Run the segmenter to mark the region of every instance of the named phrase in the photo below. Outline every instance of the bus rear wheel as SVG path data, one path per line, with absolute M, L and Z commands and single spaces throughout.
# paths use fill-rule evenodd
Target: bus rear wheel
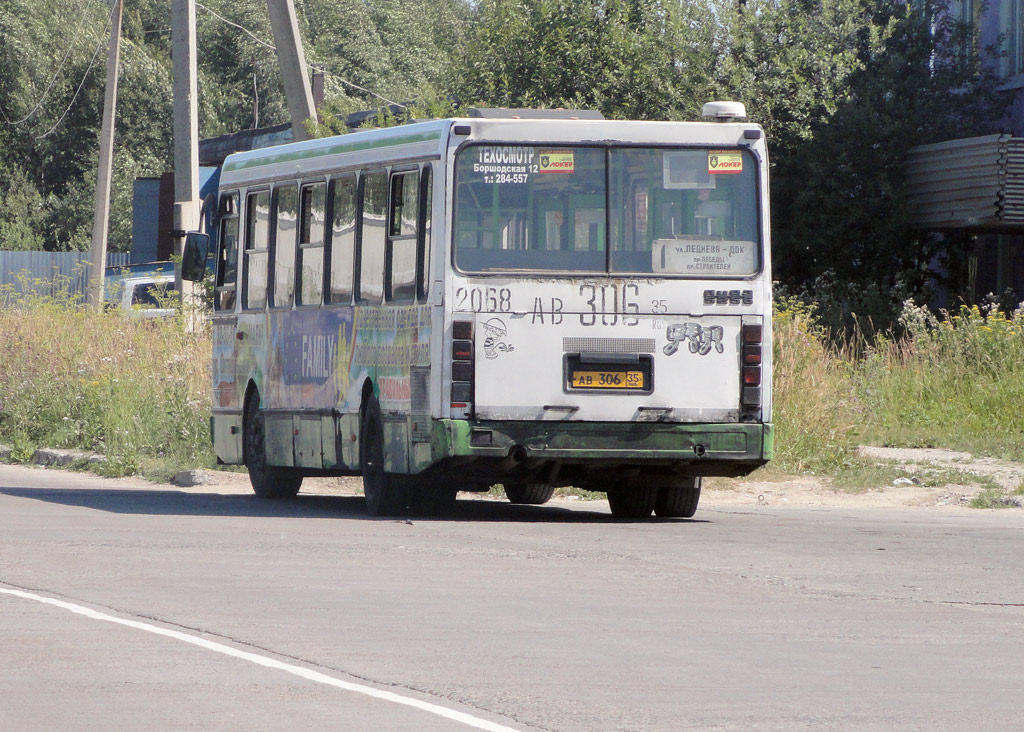
M 296 496 L 301 486 L 302 474 L 293 468 L 268 465 L 266 458 L 266 426 L 264 413 L 259 407 L 259 395 L 254 393 L 249 400 L 246 410 L 244 449 L 244 456 L 254 494 L 259 498 L 274 499 L 284 499 Z
M 640 519 L 649 517 L 654 508 L 658 493 L 657 488 L 648 486 L 633 488 L 614 488 L 607 491 L 608 500 L 612 515 L 617 518 Z
M 394 515 L 405 512 L 408 502 L 408 484 L 399 477 L 385 471 L 385 450 L 383 421 L 378 401 L 371 397 L 365 406 L 360 437 L 360 460 L 365 500 L 368 513 L 372 516 L 383 516 Z
M 664 518 L 691 518 L 695 513 L 699 502 L 702 482 L 700 477 L 692 479 L 688 485 L 659 488 L 654 509 L 656 516 Z
M 540 505 L 549 501 L 554 494 L 554 486 L 547 483 L 512 483 L 504 485 L 506 496 L 512 504 Z

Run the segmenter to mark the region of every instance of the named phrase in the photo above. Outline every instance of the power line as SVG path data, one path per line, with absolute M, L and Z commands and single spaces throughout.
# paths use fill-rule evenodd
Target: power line
M 196 6 L 206 11 L 223 22 L 242 31 L 251 37 L 260 44 L 272 50 L 276 50 L 275 46 L 264 41 L 257 36 L 252 32 L 242 26 L 231 21 L 225 18 L 214 11 L 198 2 L 195 2 Z
M 328 76 L 335 79 L 345 85 L 372 95 L 382 100 L 390 105 L 397 106 L 403 109 L 407 109 L 406 105 L 391 100 L 379 94 L 347 80 L 333 73 L 328 72 L 324 69 L 323 73 Z M 322 64 L 322 62 L 313 62 L 318 63 Z
M 8 124 L 15 126 L 19 126 L 25 123 L 34 116 L 37 111 L 41 108 L 60 73 L 68 59 L 78 39 L 87 17 L 79 4 L 78 10 L 79 20 L 74 33 L 74 37 L 68 45 L 64 55 L 61 60 L 49 83 L 36 104 L 33 108 L 26 116 L 21 119 L 16 121 L 12 120 L 0 108 L 0 114 Z
M 78 86 L 72 99 L 63 113 L 60 117 L 48 131 L 35 137 L 36 140 L 44 139 L 54 132 L 63 121 L 74 105 L 83 87 L 103 45 L 107 39 L 101 36 L 100 40 L 85 72 Z M 111 10 L 106 23 L 103 36 L 110 27 L 116 6 L 116 3 L 112 3 Z
M 266 42 L 244 27 L 225 18 L 214 11 L 198 2 L 196 2 L 196 6 L 206 11 L 223 22 L 244 32 L 260 44 L 271 50 L 276 51 L 276 46 Z M 389 104 L 405 109 L 406 106 L 391 100 L 373 91 L 345 79 L 335 74 L 324 71 L 325 74 L 335 79 L 345 85 L 376 97 Z M 323 65 L 323 62 L 311 60 L 309 65 Z

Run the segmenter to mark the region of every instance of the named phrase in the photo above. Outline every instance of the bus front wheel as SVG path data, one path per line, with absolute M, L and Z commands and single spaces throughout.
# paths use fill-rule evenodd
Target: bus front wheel
M 538 483 L 512 483 L 504 485 L 506 496 L 511 503 L 516 504 L 539 505 L 546 503 L 550 500 L 554 492 L 554 486 L 547 483 Z
M 302 474 L 293 468 L 268 465 L 266 457 L 266 426 L 264 413 L 259 407 L 259 395 L 254 393 L 248 402 L 245 421 L 244 456 L 253 490 L 257 498 L 282 499 L 295 497 L 301 488 Z
M 695 513 L 699 502 L 701 491 L 701 478 L 692 478 L 688 485 L 659 488 L 654 510 L 656 515 L 662 518 L 691 518 Z
M 649 486 L 632 488 L 614 488 L 607 491 L 608 500 L 612 515 L 617 518 L 640 519 L 649 517 L 654 508 L 658 492 L 657 488 Z
M 360 440 L 360 460 L 365 500 L 368 513 L 373 516 L 385 516 L 403 513 L 407 507 L 408 485 L 399 478 L 385 471 L 385 449 L 383 421 L 378 401 L 371 397 L 368 401 L 364 410 Z

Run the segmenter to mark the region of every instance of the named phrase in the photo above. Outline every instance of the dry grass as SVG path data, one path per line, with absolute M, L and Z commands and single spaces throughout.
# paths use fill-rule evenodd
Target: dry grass
M 910 304 L 904 309 L 903 338 L 835 344 L 815 322 L 813 308 L 794 300 L 780 300 L 774 318 L 774 409 L 776 458 L 768 472 L 827 474 L 853 486 L 876 480 L 881 474 L 856 457 L 857 444 L 943 447 L 1020 460 L 1024 458 L 1024 320 L 967 308 L 943 319 Z M 180 469 L 214 465 L 208 430 L 210 411 L 210 340 L 208 332 L 187 333 L 175 318 L 151 321 L 128 318 L 121 312 L 92 312 L 70 297 L 0 294 L 0 338 L 6 349 L 0 364 L 0 440 L 13 444 L 16 456 L 28 457 L 36 447 L 64 447 L 96 451 L 108 456 L 103 469 L 112 475 L 143 471 L 159 477 Z
M 854 461 L 861 411 L 855 390 L 852 364 L 841 350 L 831 345 L 826 335 L 814 322 L 813 309 L 794 301 L 786 301 L 778 308 L 774 319 L 773 376 L 776 469 L 796 473 L 833 473 Z
M 0 338 L 7 350 L 0 364 L 0 437 L 14 445 L 16 454 L 26 454 L 41 446 L 81 449 L 103 453 L 108 458 L 103 469 L 110 474 L 133 473 L 162 463 L 212 465 L 208 426 L 210 403 L 210 341 L 207 333 L 186 333 L 176 319 L 144 320 L 130 318 L 120 311 L 94 312 L 68 298 L 26 297 L 0 310 Z

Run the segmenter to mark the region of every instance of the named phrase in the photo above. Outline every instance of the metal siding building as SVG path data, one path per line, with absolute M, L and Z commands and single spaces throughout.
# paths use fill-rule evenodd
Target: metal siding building
M 46 295 L 66 291 L 72 294 L 85 295 L 89 276 L 90 252 L 0 251 L 0 289 L 5 293 L 22 293 L 26 290 Z M 107 255 L 107 266 L 119 267 L 129 265 L 129 254 L 112 253 Z
M 977 232 L 1018 232 L 1024 221 L 1024 139 L 1004 134 L 960 139 L 912 148 L 907 161 L 908 202 L 911 208 L 911 221 L 915 227 L 933 231 L 959 229 Z

